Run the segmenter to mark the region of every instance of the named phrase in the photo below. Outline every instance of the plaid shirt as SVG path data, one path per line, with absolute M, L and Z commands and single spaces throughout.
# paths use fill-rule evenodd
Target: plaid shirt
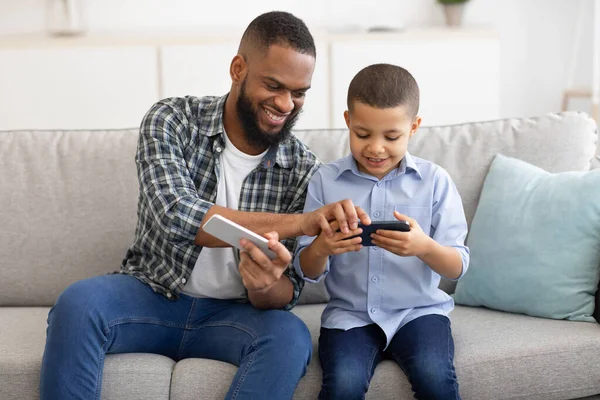
M 202 97 L 170 98 L 158 102 L 146 114 L 141 124 L 136 159 L 139 184 L 138 219 L 134 242 L 127 252 L 120 272 L 131 275 L 150 285 L 153 290 L 172 299 L 177 298 L 189 277 L 202 248 L 194 244 L 195 237 L 207 212 L 216 199 L 219 173 L 219 155 L 225 147 L 224 137 L 223 113 L 226 97 Z M 279 213 L 302 213 L 309 180 L 320 165 L 315 155 L 292 134 L 289 139 L 269 149 L 261 164 L 247 176 L 242 185 L 238 209 L 244 211 Z M 285 308 L 291 309 L 297 301 L 304 283 L 290 266 L 285 272 L 293 284 L 294 290 L 293 299 Z M 296 238 L 282 240 L 293 255 L 295 250 Z

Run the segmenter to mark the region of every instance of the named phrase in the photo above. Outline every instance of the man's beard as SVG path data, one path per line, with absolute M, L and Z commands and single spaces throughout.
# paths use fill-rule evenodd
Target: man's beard
M 256 110 L 253 109 L 251 101 L 247 96 L 245 90 L 245 80 L 240 89 L 240 93 L 236 105 L 238 117 L 246 134 L 246 138 L 251 145 L 261 148 L 267 148 L 271 146 L 276 145 L 288 138 L 299 116 L 299 111 L 289 115 L 279 132 L 271 133 L 266 132 L 261 129 L 258 124 L 258 113 L 263 111 L 260 107 Z

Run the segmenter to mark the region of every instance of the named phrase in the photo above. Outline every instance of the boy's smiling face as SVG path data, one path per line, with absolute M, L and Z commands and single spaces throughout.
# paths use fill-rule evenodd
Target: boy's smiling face
M 344 116 L 350 132 L 350 149 L 360 171 L 382 179 L 385 175 L 398 166 L 400 162 L 404 157 L 407 150 L 408 141 L 417 130 L 421 122 L 421 118 L 410 115 L 404 106 L 400 106 L 382 109 L 373 107 L 355 100 L 351 111 L 345 111 Z

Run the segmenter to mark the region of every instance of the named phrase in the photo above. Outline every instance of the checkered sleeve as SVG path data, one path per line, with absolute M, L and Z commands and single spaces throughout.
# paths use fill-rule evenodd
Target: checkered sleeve
M 298 175 L 298 182 L 296 186 L 298 189 L 295 195 L 294 199 L 291 203 L 287 213 L 293 213 L 295 214 L 303 212 L 309 182 L 311 178 L 320 166 L 320 162 L 310 157 L 302 169 L 303 173 Z M 292 283 L 294 288 L 293 299 L 283 308 L 286 310 L 291 310 L 296 304 L 302 291 L 305 282 L 296 272 L 293 266 L 293 260 L 284 273 L 288 277 Z M 282 242 L 288 249 L 293 256 L 297 246 L 297 238 L 289 238 L 282 241 Z
M 146 209 L 151 215 L 151 219 L 158 227 L 167 240 L 176 243 L 193 242 L 205 215 L 213 204 L 200 198 L 192 180 L 183 155 L 183 149 L 185 145 L 187 124 L 185 115 L 165 102 L 159 102 L 152 107 L 145 116 L 141 124 L 136 159 L 138 177 L 140 184 L 140 196 L 146 205 Z

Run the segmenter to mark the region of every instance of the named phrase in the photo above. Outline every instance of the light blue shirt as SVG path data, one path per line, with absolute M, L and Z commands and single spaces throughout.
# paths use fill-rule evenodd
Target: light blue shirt
M 322 315 L 322 326 L 326 328 L 349 329 L 375 323 L 385 332 L 388 346 L 398 329 L 415 318 L 430 314 L 447 315 L 455 307 L 452 298 L 439 288 L 440 276 L 417 257 L 402 257 L 377 247 L 364 247 L 359 251 L 329 257 L 324 274 L 314 280 L 304 276 L 299 263 L 299 255 L 316 237 L 300 237 L 294 260 L 294 267 L 299 276 L 309 282 L 316 282 L 326 276 L 325 283 L 331 299 Z M 416 220 L 426 234 L 442 245 L 456 248 L 462 257 L 462 276 L 466 272 L 469 262 L 469 251 L 464 242 L 467 232 L 467 225 L 460 196 L 448 173 L 441 167 L 422 159 L 412 156 L 407 152 L 399 166 L 380 180 L 373 176 L 360 172 L 352 155 L 321 166 L 310 182 L 304 211 L 308 212 L 330 203 L 344 199 L 351 199 L 354 204 L 363 208 L 373 221 L 391 221 L 395 210 Z

